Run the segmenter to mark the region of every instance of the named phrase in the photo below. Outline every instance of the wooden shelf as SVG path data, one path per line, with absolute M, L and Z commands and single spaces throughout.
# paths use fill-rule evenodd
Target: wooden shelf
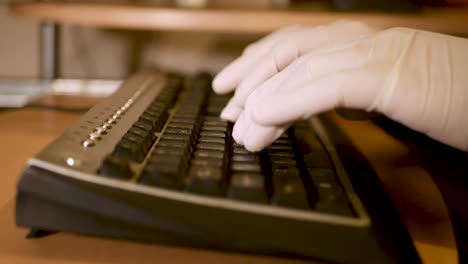
M 129 5 L 48 2 L 15 3 L 11 9 L 14 14 L 39 20 L 65 24 L 71 24 L 101 27 L 137 29 L 210 32 L 243 33 L 266 33 L 287 25 L 300 24 L 311 26 L 324 24 L 343 19 L 359 20 L 378 27 L 385 28 L 401 26 L 446 33 L 464 34 L 468 33 L 468 8 L 441 8 L 423 9 L 421 13 L 408 14 L 360 13 L 349 13 L 333 12 L 325 9 L 306 11 L 280 10 L 240 10 L 218 9 L 200 9 L 196 10 L 165 7 Z

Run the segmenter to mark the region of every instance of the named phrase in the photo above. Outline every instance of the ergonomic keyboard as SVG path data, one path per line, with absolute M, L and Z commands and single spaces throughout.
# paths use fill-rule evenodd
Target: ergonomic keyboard
M 16 215 L 16 224 L 31 228 L 30 237 L 40 236 L 42 231 L 60 231 L 181 246 L 303 258 L 343 263 L 421 263 L 408 233 L 372 169 L 326 116 L 320 116 L 294 124 L 270 146 L 258 153 L 251 153 L 231 139 L 232 124 L 220 119 L 219 115 L 230 95 L 216 95 L 211 90 L 211 75 L 206 73 L 190 76 L 164 73 L 160 71 L 145 71 L 134 75 L 124 82 L 116 92 L 93 107 L 59 137 L 29 161 L 18 185 Z

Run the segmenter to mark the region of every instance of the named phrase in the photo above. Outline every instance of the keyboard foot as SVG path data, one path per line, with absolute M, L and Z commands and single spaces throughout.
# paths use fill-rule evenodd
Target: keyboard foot
M 41 238 L 52 234 L 56 233 L 56 232 L 44 230 L 43 229 L 31 228 L 26 236 L 27 239 Z

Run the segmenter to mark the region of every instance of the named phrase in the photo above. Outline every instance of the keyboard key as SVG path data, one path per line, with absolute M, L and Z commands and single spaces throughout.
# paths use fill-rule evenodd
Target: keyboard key
M 241 146 L 234 146 L 233 151 L 234 154 L 250 154 L 253 152 L 248 151 L 248 150 Z
M 226 133 L 222 132 L 205 131 L 202 131 L 200 134 L 200 136 L 205 137 L 209 137 L 222 138 L 226 138 Z
M 209 150 L 202 149 L 195 151 L 195 152 L 194 156 L 197 158 L 207 158 L 223 160 L 225 158 L 225 154 L 224 151 Z
M 180 179 L 184 172 L 184 165 L 182 159 L 165 159 L 161 157 L 154 162 L 149 162 L 143 171 L 139 180 L 142 184 L 161 187 L 173 189 L 177 189 L 180 188 Z
M 142 161 L 144 157 L 142 154 L 141 150 L 136 143 L 126 140 L 121 140 L 116 146 L 114 150 L 113 155 L 124 159 L 130 161 L 140 162 Z
M 137 145 L 138 149 L 139 149 L 142 156 L 145 156 L 149 149 L 147 147 L 144 138 L 138 136 L 131 133 L 126 133 L 122 138 L 122 140 L 128 141 L 133 143 Z
M 182 109 L 178 109 L 173 118 L 173 120 L 177 120 L 181 119 L 186 120 L 192 122 L 196 122 L 200 120 L 201 119 L 198 113 L 194 111 L 196 111 L 197 110 L 189 109 L 185 109 L 185 111 L 182 107 Z
M 321 183 L 317 185 L 318 200 L 315 204 L 315 210 L 326 213 L 338 214 L 352 216 L 352 210 L 344 193 L 340 187 L 332 184 Z
M 207 107 L 206 111 L 206 115 L 217 116 L 219 116 L 222 111 L 224 107 L 225 106 L 212 106 L 214 105 Z
M 304 162 L 307 167 L 332 167 L 332 164 L 329 159 L 325 149 L 323 147 L 316 136 L 311 133 L 310 129 L 302 127 L 297 127 L 292 130 L 295 135 L 295 143 L 300 154 Z
M 97 172 L 101 175 L 106 176 L 117 179 L 129 179 L 132 177 L 133 173 L 128 162 L 125 160 L 121 158 L 112 155 L 108 155 L 103 161 L 102 165 L 101 166 Z
M 139 121 L 138 121 L 133 124 L 134 128 L 135 127 L 146 130 L 150 136 L 152 142 L 154 142 L 156 138 L 155 132 L 155 128 L 151 125 L 150 124 Z
M 166 133 L 161 136 L 161 140 L 165 139 L 172 140 L 189 140 L 191 139 L 186 136 L 187 135 L 174 134 L 168 133 Z
M 307 167 L 331 167 L 332 165 L 330 161 L 326 152 L 321 150 L 310 150 L 309 152 L 303 155 L 303 158 L 305 163 Z
M 199 138 L 199 142 L 214 143 L 221 144 L 225 144 L 226 141 L 222 138 L 210 137 L 203 136 Z
M 214 122 L 223 123 L 227 123 L 229 122 L 220 119 L 219 116 L 205 116 L 205 117 L 204 121 L 207 122 Z
M 131 127 L 127 132 L 143 139 L 145 143 L 145 149 L 149 149 L 151 147 L 152 143 L 151 137 L 148 132 L 148 131 L 145 130 L 137 127 Z
M 245 162 L 256 163 L 260 163 L 260 159 L 258 155 L 249 153 L 250 154 L 237 154 L 233 155 L 233 156 L 232 160 L 235 162 Z
M 260 173 L 262 169 L 260 164 L 259 163 L 243 162 L 236 161 L 232 163 L 232 165 L 231 170 L 237 172 L 241 171 L 246 172 L 255 172 Z
M 209 131 L 214 132 L 227 133 L 228 129 L 227 127 L 219 126 L 203 126 L 202 129 L 202 131 Z
M 150 112 L 145 112 L 139 117 L 139 121 L 144 122 L 149 124 L 153 127 L 156 132 L 160 132 L 165 123 L 168 118 L 168 114 L 166 110 L 162 112 L 154 112 L 156 113 Z
M 161 115 L 160 114 L 160 113 L 166 111 L 166 109 L 165 107 L 161 107 L 157 106 L 158 107 L 153 107 L 150 105 L 144 112 L 144 113 L 154 117 L 155 116 Z
M 190 140 L 185 138 L 184 139 L 176 140 L 164 138 L 162 138 L 159 142 L 157 147 L 159 148 L 163 147 L 172 148 L 183 149 L 186 153 L 187 155 L 193 152 L 193 147 Z
M 252 202 L 259 203 L 268 203 L 268 199 L 265 184 L 264 176 L 258 173 L 235 172 L 231 176 L 229 191 L 228 197 L 232 199 Z
M 225 162 L 224 161 L 219 159 L 205 158 L 195 157 L 191 162 L 192 165 L 195 166 L 204 166 L 222 168 L 225 164 Z
M 288 145 L 272 145 L 268 147 L 267 148 L 268 153 L 278 153 L 276 152 L 283 153 L 293 153 L 293 149 L 292 146 Z
M 173 121 L 171 122 L 170 122 L 167 128 L 170 129 L 170 128 L 181 129 L 187 129 L 192 130 L 197 126 L 194 126 L 194 122 L 188 123 Z
M 293 207 L 296 208 L 309 209 L 309 204 L 307 194 L 301 179 L 299 170 L 296 168 L 289 168 L 287 169 L 280 169 L 274 170 L 272 175 L 274 190 L 274 194 L 272 198 L 272 203 L 279 206 Z
M 154 154 L 149 159 L 147 165 L 154 164 L 158 164 L 162 165 L 169 164 L 174 164 L 179 167 L 181 168 L 181 172 L 185 172 L 187 169 L 189 164 L 189 160 L 184 159 L 179 156 L 176 155 L 172 156 L 168 155 Z
M 189 192 L 193 192 L 206 195 L 219 196 L 223 196 L 226 191 L 226 185 L 224 179 L 224 172 L 222 169 L 218 168 L 202 166 L 192 166 L 188 174 L 187 185 L 186 190 Z
M 173 156 L 178 157 L 181 159 L 188 160 L 190 153 L 188 153 L 186 149 L 182 148 L 173 147 L 161 146 L 157 146 L 154 151 L 153 154 L 154 155 L 169 156 Z
M 192 137 L 193 132 L 192 129 L 193 128 L 174 128 L 168 127 L 165 131 L 165 133 L 172 134 L 176 134 L 188 136 Z
M 226 146 L 225 144 L 221 144 L 205 142 L 202 142 L 197 145 L 197 147 L 198 149 L 203 150 L 212 150 L 220 152 L 226 153 Z
M 205 118 L 203 125 L 209 127 L 228 127 L 229 122 L 220 119 L 214 120 Z
M 273 168 L 278 167 L 297 167 L 297 162 L 295 158 L 289 157 L 282 157 L 272 156 L 274 157 L 270 157 L 270 161 Z
M 347 203 L 346 198 L 342 189 L 337 182 L 335 182 L 327 183 L 324 182 L 316 184 L 316 186 L 318 197 L 318 202 L 322 201 L 327 202 L 333 201 L 334 202 L 340 202 Z
M 308 168 L 308 173 L 312 181 L 317 184 L 323 182 L 335 182 L 337 176 L 335 174 L 334 170 L 330 168 L 324 168 L 317 167 L 313 168 Z
M 276 158 L 274 157 L 281 158 L 290 158 L 295 159 L 296 156 L 295 153 L 289 152 L 272 152 L 268 153 L 268 155 L 270 158 Z
M 271 144 L 276 145 L 290 145 L 291 143 L 290 139 L 288 138 L 280 138 L 276 140 Z
M 195 118 L 189 118 L 175 115 L 172 119 L 171 122 L 184 123 L 194 125 L 197 119 Z
M 167 111 L 167 105 L 159 101 L 155 101 L 148 106 L 145 111 L 147 113 L 152 113 L 156 114 L 158 113 Z

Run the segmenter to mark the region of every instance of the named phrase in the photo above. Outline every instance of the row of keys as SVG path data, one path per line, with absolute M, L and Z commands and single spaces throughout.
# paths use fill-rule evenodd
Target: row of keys
M 296 158 L 295 151 L 293 148 L 289 135 L 285 132 L 281 137 L 268 147 L 266 151 L 270 165 L 273 189 L 272 203 L 281 206 L 285 206 L 299 208 L 310 208 L 308 193 L 307 193 L 303 183 L 300 170 Z
M 176 76 L 171 76 L 168 80 L 165 87 L 161 91 L 153 102 L 149 105 L 132 126 L 116 145 L 112 154 L 105 158 L 99 172 L 101 175 L 119 178 L 130 178 L 133 174 L 130 168 L 129 162 L 142 162 L 156 139 L 156 132 L 161 131 L 162 127 L 168 118 L 168 109 L 173 106 L 182 85 L 182 80 Z
M 180 188 L 184 176 L 189 166 L 194 147 L 199 135 L 200 123 L 202 116 L 202 110 L 205 104 L 206 97 L 210 89 L 211 80 L 202 75 L 197 77 L 191 87 L 187 87 L 187 89 L 180 97 L 176 111 L 166 128 L 140 177 L 140 182 L 147 185 L 157 186 L 166 188 L 175 189 Z
M 184 182 L 186 191 L 207 195 L 223 196 L 227 185 L 226 180 L 229 153 L 230 149 L 230 139 L 231 131 L 228 122 L 220 120 L 218 116 L 223 108 L 229 100 L 229 96 L 218 96 L 210 95 L 207 100 L 207 104 L 205 110 L 205 115 L 196 147 L 188 174 Z
M 231 165 L 230 185 L 229 190 L 228 197 L 232 199 L 260 203 L 268 203 L 269 199 L 266 185 L 265 172 L 262 168 L 264 160 L 261 153 L 253 153 L 248 151 L 242 146 L 234 142 L 233 147 Z
M 174 80 L 174 78 L 169 78 L 167 84 L 157 97 L 145 110 L 138 119 L 117 144 L 114 150 L 113 155 L 129 161 L 142 162 L 152 145 L 156 139 L 155 132 L 160 132 L 168 117 L 168 109 L 173 106 L 178 92 L 179 92 L 181 84 L 170 80 Z
M 215 116 L 206 116 L 203 123 L 198 141 L 189 172 L 185 182 L 185 190 L 191 192 L 207 195 L 220 196 L 224 196 L 226 191 L 227 183 L 226 179 L 228 162 L 230 147 L 231 129 L 227 121 L 223 121 Z
M 299 155 L 302 161 L 306 174 L 305 182 L 311 183 L 314 187 L 314 209 L 321 212 L 345 215 L 354 215 L 343 188 L 325 149 L 317 137 L 311 130 L 308 124 L 303 122 L 298 124 L 293 128 L 292 132 L 295 138 L 295 143 Z

